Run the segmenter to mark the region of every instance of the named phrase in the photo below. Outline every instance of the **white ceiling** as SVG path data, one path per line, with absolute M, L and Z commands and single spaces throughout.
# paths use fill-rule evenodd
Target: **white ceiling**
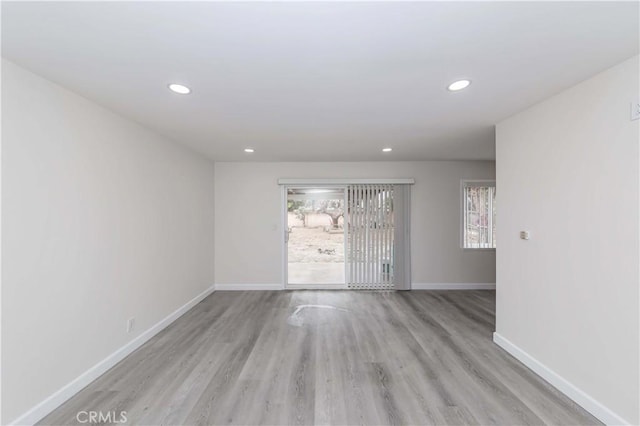
M 2 56 L 217 160 L 286 160 L 295 161 L 461 159 L 494 159 L 494 123 L 638 53 L 639 2 L 538 2 L 444 2 L 301 3 L 97 2 L 2 3 Z M 170 81 L 190 85 L 194 93 L 187 96 L 174 95 L 165 88 Z M 473 85 L 461 92 L 449 93 L 445 86 L 459 78 L 470 78 Z M 245 146 L 256 148 L 255 154 L 244 154 Z M 382 147 L 393 147 L 393 153 L 381 154 Z

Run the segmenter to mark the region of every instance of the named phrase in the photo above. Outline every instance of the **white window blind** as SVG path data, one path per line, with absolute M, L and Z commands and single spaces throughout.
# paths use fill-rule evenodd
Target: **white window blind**
M 408 226 L 409 185 L 373 184 L 348 185 L 347 194 L 347 220 L 348 224 L 347 253 L 348 273 L 347 282 L 350 289 L 409 289 L 410 276 Z
M 348 234 L 347 249 L 349 270 L 348 283 L 349 288 L 358 289 L 393 289 L 393 247 L 394 237 L 393 214 L 393 185 L 350 185 L 347 190 L 348 220 Z
M 495 201 L 496 189 L 494 181 L 463 181 L 462 200 L 463 213 L 462 236 L 462 244 L 463 248 L 477 249 L 491 249 L 496 247 L 495 222 L 496 215 L 495 206 Z

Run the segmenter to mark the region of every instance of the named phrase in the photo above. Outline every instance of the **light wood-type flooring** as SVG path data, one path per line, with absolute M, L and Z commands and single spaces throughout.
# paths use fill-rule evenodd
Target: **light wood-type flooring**
M 599 424 L 597 420 L 553 388 L 492 342 L 495 316 L 495 291 L 417 291 L 395 292 L 329 291 L 238 291 L 214 293 L 43 420 L 41 424 L 78 424 L 76 416 L 79 411 L 126 412 L 128 425 L 208 425 L 212 424 L 265 425 L 350 425 L 423 424 L 446 425 L 481 424 L 521 425 L 540 424 L 575 425 Z

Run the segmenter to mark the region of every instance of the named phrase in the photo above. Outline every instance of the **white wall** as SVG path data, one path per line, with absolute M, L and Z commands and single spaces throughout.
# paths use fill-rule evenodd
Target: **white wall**
M 604 413 L 607 409 L 628 422 L 639 424 L 639 278 L 638 269 L 639 247 L 639 121 L 630 121 L 630 102 L 638 100 L 640 75 L 637 56 L 502 122 L 497 127 L 498 247 L 497 258 L 497 333 L 600 403 Z M 519 230 L 530 230 L 530 241 L 519 240 Z
M 495 283 L 495 252 L 461 250 L 460 245 L 460 179 L 491 179 L 495 177 L 494 163 L 486 161 L 448 162 L 390 162 L 276 163 L 242 162 L 216 163 L 215 174 L 216 212 L 215 248 L 216 252 L 215 267 L 216 284 L 283 284 L 281 242 L 283 235 L 281 224 L 281 193 L 277 178 L 415 178 L 416 182 L 412 190 L 411 232 L 412 256 L 412 282 L 417 283 Z
M 2 294 L 2 424 L 11 421 L 50 395 L 213 284 L 214 168 L 210 161 L 13 64 L 3 60 L 2 65 Z M 126 334 L 126 320 L 134 316 L 137 324 L 133 333 Z

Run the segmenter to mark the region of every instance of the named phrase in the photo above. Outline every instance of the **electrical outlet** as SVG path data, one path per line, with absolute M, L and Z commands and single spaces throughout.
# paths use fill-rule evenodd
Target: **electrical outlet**
M 530 238 L 530 234 L 529 231 L 521 231 L 520 234 L 520 238 L 524 240 L 528 240 Z
M 129 333 L 133 331 L 135 324 L 135 318 L 131 318 L 127 320 L 127 328 L 126 326 L 127 333 Z
M 630 117 L 631 121 L 640 119 L 640 101 L 635 101 L 637 102 L 631 102 L 630 107 L 631 112 Z

